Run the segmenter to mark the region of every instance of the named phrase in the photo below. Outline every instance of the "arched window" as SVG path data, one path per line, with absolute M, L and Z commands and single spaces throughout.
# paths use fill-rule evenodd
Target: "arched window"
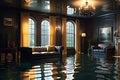
M 48 20 L 43 20 L 41 23 L 41 46 L 45 46 L 49 44 L 49 38 L 50 30 L 49 32 L 50 28 L 50 25 Z
M 67 22 L 66 31 L 66 43 L 67 47 L 74 47 L 75 45 L 75 27 L 73 22 L 69 21 Z
M 35 46 L 36 41 L 35 36 L 35 31 L 36 33 L 35 28 L 35 21 L 31 18 L 29 18 L 29 41 L 30 39 L 29 45 L 31 46 Z

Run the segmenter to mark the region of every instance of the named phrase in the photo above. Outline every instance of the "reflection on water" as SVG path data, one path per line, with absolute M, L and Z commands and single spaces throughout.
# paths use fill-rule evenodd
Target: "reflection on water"
M 64 63 L 61 63 L 60 61 L 56 59 L 52 59 L 52 61 L 48 60 L 41 60 L 36 62 L 30 63 L 22 63 L 19 65 L 10 64 L 6 65 L 0 65 L 0 80 L 119 80 L 120 78 L 120 59 L 111 60 L 111 61 L 106 59 L 106 57 L 104 55 L 96 56 L 95 55 L 89 56 L 85 54 L 83 54 L 79 56 L 72 56 L 68 57 L 65 59 Z M 65 63 L 66 63 L 67 64 L 63 64 Z

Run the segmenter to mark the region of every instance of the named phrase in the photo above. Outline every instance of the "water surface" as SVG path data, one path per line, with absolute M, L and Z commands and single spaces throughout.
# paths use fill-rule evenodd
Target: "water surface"
M 79 61 L 74 61 L 76 60 L 76 57 L 74 56 L 70 56 L 65 58 L 64 61 L 61 62 L 60 59 L 56 58 L 52 59 L 44 59 L 32 62 L 25 62 L 18 64 L 11 64 L 13 63 L 8 64 L 0 65 L 0 80 L 120 80 L 120 72 L 119 67 L 120 69 L 120 64 L 119 59 L 106 59 L 108 58 L 104 55 L 93 55 L 83 54 L 81 55 L 80 55 L 79 59 L 77 59 Z

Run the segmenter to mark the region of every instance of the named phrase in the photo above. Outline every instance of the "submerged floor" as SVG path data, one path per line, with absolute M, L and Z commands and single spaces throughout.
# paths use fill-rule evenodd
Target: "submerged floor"
M 13 63 L 8 64 L 0 65 L 0 80 L 120 80 L 120 64 L 119 59 L 107 59 L 105 55 L 95 55 L 81 54 L 79 60 L 78 58 L 76 62 L 76 57 L 74 56 L 65 57 L 64 62 L 62 62 L 58 59 L 57 58 L 51 59 L 46 59 L 40 60 L 33 62 L 23 62 L 19 64 L 11 64 Z

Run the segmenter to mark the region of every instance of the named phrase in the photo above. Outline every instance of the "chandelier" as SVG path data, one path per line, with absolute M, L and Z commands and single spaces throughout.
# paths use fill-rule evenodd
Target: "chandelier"
M 80 8 L 76 10 L 75 8 L 75 12 L 77 15 L 77 13 L 81 16 L 93 16 L 95 13 L 95 7 L 94 6 L 89 4 L 87 0 L 86 0 L 84 5 L 80 7 L 78 7 Z

